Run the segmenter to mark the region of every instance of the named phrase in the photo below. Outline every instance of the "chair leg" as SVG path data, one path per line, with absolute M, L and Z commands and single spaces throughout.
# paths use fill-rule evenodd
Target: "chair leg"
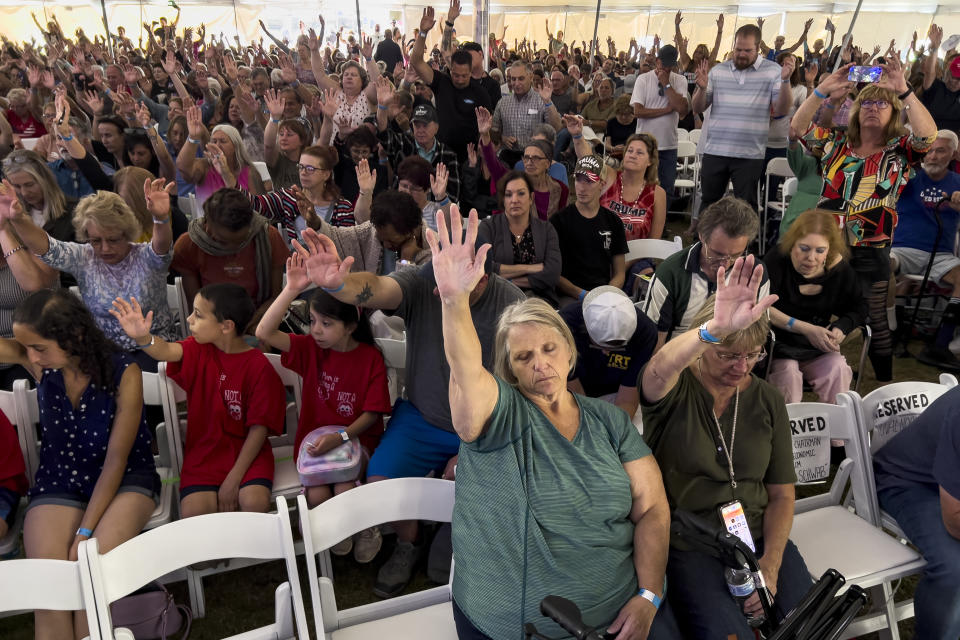
M 194 618 L 205 618 L 205 600 L 202 579 L 198 572 L 188 568 L 187 571 L 189 596 Z
M 879 631 L 878 634 L 881 640 L 900 640 L 896 608 L 896 604 L 894 600 L 894 592 L 889 582 L 884 582 L 882 586 L 883 602 L 883 606 L 886 616 L 888 627 Z
M 858 393 L 864 376 L 865 366 L 872 338 L 872 332 L 868 326 L 864 326 L 862 335 L 863 337 L 863 345 L 861 351 L 858 367 L 856 381 L 854 387 L 854 391 Z

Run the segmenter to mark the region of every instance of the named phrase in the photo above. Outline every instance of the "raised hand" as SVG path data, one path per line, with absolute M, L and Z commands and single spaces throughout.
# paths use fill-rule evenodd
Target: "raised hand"
M 804 32 L 808 32 L 811 27 L 812 27 L 814 21 L 812 18 L 807 20 L 804 24 Z
M 24 214 L 24 210 L 19 200 L 16 195 L 15 189 L 7 179 L 3 179 L 2 183 L 0 183 L 0 220 L 5 222 L 15 219 Z
M 151 180 L 149 178 L 144 181 L 144 194 L 146 201 L 148 211 L 155 220 L 166 220 L 170 214 L 170 196 L 176 192 L 176 182 L 174 181 L 167 183 L 163 179 Z
M 682 21 L 682 11 L 677 11 L 676 15 L 675 16 L 675 24 L 678 28 L 679 27 Z
M 281 74 L 281 78 L 284 83 L 290 84 L 297 80 L 297 74 L 296 67 L 290 57 L 286 53 L 281 53 L 279 58 Z
M 477 147 L 475 143 L 469 142 L 466 147 L 468 162 L 468 167 L 476 167 L 478 163 Z
M 136 111 L 137 120 L 140 126 L 145 129 L 149 128 L 152 118 L 149 108 L 144 103 L 140 103 Z
M 724 25 L 724 14 L 721 12 L 718 16 L 716 23 L 719 30 L 723 30 L 722 29 Z
M 164 70 L 168 75 L 172 76 L 176 75 L 179 64 L 172 49 L 168 49 L 166 56 L 161 59 L 161 64 Z
M 282 119 L 285 104 L 284 100 L 275 89 L 267 89 L 264 95 L 264 102 L 272 119 L 277 120 Z
M 813 61 L 805 68 L 804 73 L 804 78 L 805 84 L 810 85 L 814 84 L 816 80 L 819 69 L 819 64 L 815 61 Z
M 259 106 L 254 96 L 248 90 L 242 89 L 235 94 L 237 105 L 241 115 L 242 120 L 246 123 L 252 123 L 256 119 Z
M 562 122 L 570 135 L 574 138 L 581 136 L 583 131 L 584 121 L 582 117 L 578 115 L 562 115 Z
M 762 31 L 765 20 L 763 17 L 758 17 L 757 21 L 757 25 L 760 30 Z
M 430 186 L 436 202 L 443 201 L 447 195 L 446 191 L 449 177 L 449 173 L 445 164 L 441 162 L 436 165 L 435 174 L 430 174 Z
M 342 285 L 355 259 L 351 255 L 341 261 L 337 253 L 336 247 L 330 238 L 311 229 L 305 229 L 302 234 L 302 243 L 295 240 L 292 243 L 296 251 L 303 258 L 308 276 L 313 283 L 321 287 L 329 289 L 337 289 Z
M 378 76 L 375 82 L 378 105 L 387 106 L 393 98 L 395 93 L 393 85 L 386 76 Z
M 372 37 L 366 37 L 362 39 L 361 55 L 367 60 L 371 59 L 373 55 L 373 41 Z
M 339 107 L 337 97 L 340 91 L 340 89 L 330 88 L 320 94 L 323 107 L 323 114 L 325 117 L 334 118 Z
M 489 134 L 492 128 L 492 116 L 488 110 L 484 107 L 477 107 L 475 111 L 478 127 L 478 131 L 480 135 Z
M 48 70 L 42 70 L 40 76 L 40 82 L 42 86 L 50 90 L 54 89 L 56 85 L 55 78 L 52 71 Z
M 883 69 L 883 74 L 877 86 L 894 90 L 898 95 L 906 91 L 908 87 L 900 57 L 901 52 L 897 51 L 893 51 L 891 56 L 885 59 L 885 64 L 878 65 Z
M 461 14 L 461 9 L 460 0 L 451 0 L 449 7 L 447 16 L 447 20 L 452 23 L 455 22 L 456 18 Z M 549 34 L 549 27 L 548 32 Z
M 286 265 L 286 288 L 291 291 L 301 292 L 307 288 L 310 283 L 303 257 L 300 253 L 294 252 L 287 258 Z
M 96 117 L 103 113 L 104 106 L 104 102 L 98 91 L 88 90 L 84 92 L 83 99 L 86 105 L 87 105 Z
M 145 316 L 139 303 L 135 297 L 131 297 L 129 302 L 118 296 L 112 303 L 112 309 L 108 310 L 111 315 L 117 319 L 121 327 L 128 336 L 138 342 L 143 340 L 150 335 L 153 317 L 153 311 L 149 311 Z
M 789 80 L 795 70 L 796 62 L 796 58 L 792 55 L 787 55 L 784 60 L 781 71 L 781 80 L 785 82 Z
M 943 28 L 934 23 L 930 25 L 928 32 L 928 37 L 931 51 L 938 51 L 941 45 L 943 36 Z
M 551 103 L 553 91 L 551 82 L 545 78 L 543 79 L 539 79 L 535 84 L 536 91 L 545 103 Z
M 427 33 L 433 29 L 436 23 L 434 7 L 428 7 L 424 9 L 420 22 L 419 31 Z
M 696 71 L 696 85 L 705 92 L 708 86 L 710 66 L 708 59 L 703 59 L 698 65 Z
M 484 274 L 485 257 L 491 245 L 485 244 L 475 251 L 474 250 L 479 224 L 479 219 L 475 208 L 470 211 L 466 234 L 464 238 L 459 206 L 452 205 L 450 211 L 450 228 L 448 232 L 445 216 L 437 216 L 438 229 L 436 233 L 429 228 L 426 233 L 427 241 L 431 249 L 434 274 L 438 293 L 442 301 L 448 303 L 468 297 Z
M 207 138 L 207 130 L 202 121 L 201 109 L 195 105 L 193 105 L 185 109 L 185 116 L 187 121 L 189 137 L 195 140 L 201 140 Z
M 216 145 L 212 143 L 208 143 L 204 150 L 204 156 L 211 164 L 221 177 L 227 187 L 231 188 L 235 187 L 236 183 L 235 177 L 222 150 Z
M 725 267 L 720 267 L 717 276 L 717 289 L 712 331 L 713 335 L 725 336 L 745 328 L 757 321 L 779 297 L 772 294 L 758 300 L 757 296 L 762 278 L 763 266 L 755 263 L 754 255 L 737 258 L 730 272 L 729 280 L 726 279 Z
M 371 171 L 368 161 L 365 157 L 356 166 L 356 175 L 359 189 L 361 193 L 371 193 L 375 187 L 377 174 L 375 169 Z

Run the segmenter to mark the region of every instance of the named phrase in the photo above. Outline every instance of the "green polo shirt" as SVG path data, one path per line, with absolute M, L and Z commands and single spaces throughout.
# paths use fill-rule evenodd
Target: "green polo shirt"
M 634 525 L 630 518 L 632 501 L 629 478 L 622 464 L 645 457 L 650 451 L 625 413 L 610 403 L 575 395 L 580 408 L 580 424 L 573 441 L 568 441 L 533 403 L 512 386 L 498 379 L 499 399 L 484 434 L 474 442 L 460 445 L 452 536 L 456 566 L 452 588 L 455 601 L 471 622 L 491 638 L 520 638 L 524 622 L 533 622 L 545 635 L 557 637 L 566 635 L 556 624 L 539 614 L 539 603 L 546 595 L 560 595 L 578 604 L 588 625 L 609 625 L 626 602 L 638 591 L 633 547 Z
M 644 439 L 652 450 L 661 470 L 670 506 L 694 513 L 722 527 L 718 507 L 734 500 L 741 501 L 754 539 L 762 538 L 763 513 L 769 501 L 765 484 L 796 484 L 790 426 L 783 397 L 773 386 L 751 374 L 751 385 L 740 392 L 733 460 L 737 489 L 731 487 L 727 460 L 722 450 L 713 411 L 713 398 L 689 369 L 683 371 L 673 389 L 661 401 L 651 404 L 643 400 L 642 371 L 638 379 L 644 428 Z M 719 417 L 725 443 L 730 447 L 735 400 L 731 399 L 723 415 Z

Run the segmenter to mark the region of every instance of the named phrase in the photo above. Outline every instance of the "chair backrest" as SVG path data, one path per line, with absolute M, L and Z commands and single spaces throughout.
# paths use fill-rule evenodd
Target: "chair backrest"
M 790 177 L 785 180 L 783 184 L 783 194 L 784 198 L 788 198 L 792 197 L 797 194 L 798 188 L 798 179 L 795 177 Z
M 33 462 L 30 458 L 27 441 L 27 436 L 30 432 L 27 427 L 27 422 L 22 413 L 22 409 L 18 400 L 18 393 L 14 391 L 0 391 L 0 409 L 15 428 L 25 467 L 25 472 L 28 479 L 32 480 L 34 472 Z M 26 380 L 15 380 L 14 389 L 19 385 L 24 389 L 28 388 Z
M 186 402 L 186 392 L 166 374 L 167 362 L 158 362 L 158 375 L 163 384 L 164 400 L 163 407 L 164 421 L 173 456 L 172 460 L 178 476 L 181 472 L 183 460 L 183 445 L 185 434 L 185 421 L 182 421 L 177 405 Z
M 885 385 L 864 396 L 861 404 L 863 426 L 868 439 L 870 452 L 875 454 L 891 439 L 915 420 L 926 407 L 958 382 L 953 375 L 941 376 L 941 383 L 921 382 L 902 382 Z
M 837 404 L 806 402 L 786 405 L 790 421 L 795 467 L 799 484 L 807 484 L 826 480 L 830 474 L 830 440 L 843 440 L 845 457 L 854 462 L 850 472 L 851 488 L 858 515 L 873 524 L 879 521 L 879 509 L 872 491 L 872 468 L 865 452 L 858 428 L 857 397 L 849 393 L 842 393 L 837 395 Z M 830 491 L 839 497 L 845 487 L 839 486 Z
M 628 252 L 625 258 L 627 263 L 643 258 L 664 259 L 675 253 L 683 248 L 680 236 L 675 236 L 673 240 L 653 239 L 638 239 L 628 241 Z
M 285 499 L 277 498 L 278 513 L 229 512 L 208 514 L 179 520 L 140 534 L 104 554 L 99 553 L 95 538 L 84 542 L 95 599 L 101 632 L 104 637 L 112 638 L 113 627 L 109 605 L 166 574 L 199 562 L 228 558 L 247 558 L 263 560 L 284 559 L 294 603 L 293 609 L 298 638 L 309 638 L 289 517 Z
M 260 161 L 253 161 L 252 164 L 259 174 L 263 182 L 272 181 L 272 179 L 266 162 Z
M 688 140 L 693 143 L 696 145 L 699 141 L 701 137 L 702 129 L 694 129 L 690 130 Z
M 678 141 L 688 141 L 690 138 L 690 133 L 687 129 L 677 128 L 677 135 Z
M 304 494 L 298 495 L 298 510 L 303 537 L 316 633 L 320 639 L 322 634 L 340 626 L 334 599 L 321 596 L 324 590 L 332 596 L 332 586 L 328 575 L 321 579 L 318 575 L 316 555 L 348 536 L 375 525 L 398 520 L 428 520 L 440 522 L 451 522 L 453 513 L 455 489 L 455 482 L 433 478 L 402 478 L 375 482 L 360 486 L 338 495 L 309 510 Z M 387 602 L 362 606 L 382 611 L 387 615 L 391 614 Z M 442 596 L 449 593 L 449 585 L 429 590 Z M 321 600 L 331 603 L 325 608 L 321 606 Z
M 189 334 L 189 332 L 186 320 L 188 314 L 183 293 L 182 278 L 178 276 L 175 280 L 175 283 L 166 285 L 166 290 L 167 302 L 177 324 L 179 339 L 185 339 Z
M 265 354 L 268 360 L 280 377 L 285 388 L 289 387 L 293 389 L 294 402 L 288 404 L 286 408 L 285 433 L 284 440 L 289 439 L 291 445 L 296 434 L 299 417 L 302 406 L 302 380 L 300 375 L 282 365 L 280 354 Z
M 23 441 L 25 460 L 29 482 L 32 487 L 39 464 L 39 453 L 38 449 L 40 440 L 39 422 L 40 418 L 36 389 L 29 389 L 26 380 L 21 379 L 14 382 L 13 391 L 19 415 L 17 426 L 22 428 L 24 441 Z
M 85 563 L 78 561 L 39 559 L 14 559 L 0 562 L 0 612 L 8 612 L 39 609 L 63 611 L 86 610 L 91 623 L 90 640 L 101 638 L 95 623 L 96 619 L 94 606 L 94 599 Z
M 790 167 L 787 158 L 782 157 L 778 157 L 770 160 L 766 168 L 766 175 L 771 175 L 785 177 L 793 177 L 794 173 Z
M 678 140 L 677 154 L 678 160 L 687 159 L 693 159 L 696 155 L 696 144 L 688 140 Z
M 406 340 L 400 340 L 388 338 L 376 338 L 375 340 L 377 345 L 383 353 L 385 364 L 388 368 L 397 369 L 405 369 Z

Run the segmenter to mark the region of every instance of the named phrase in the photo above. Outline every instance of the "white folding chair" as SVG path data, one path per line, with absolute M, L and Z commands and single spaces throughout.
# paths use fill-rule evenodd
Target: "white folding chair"
M 287 507 L 284 498 L 277 498 L 277 514 L 235 512 L 210 514 L 183 519 L 144 533 L 103 554 L 99 553 L 95 537 L 81 544 L 85 550 L 96 607 L 96 616 L 90 619 L 99 620 L 100 636 L 111 639 L 113 632 L 110 605 L 152 581 L 178 569 L 200 562 L 229 558 L 252 558 L 261 561 L 284 560 L 288 579 L 277 588 L 275 598 L 275 618 L 272 624 L 234 636 L 235 640 L 271 640 L 293 638 L 305 639 L 309 636 Z
M 845 637 L 864 634 L 886 628 L 894 639 L 898 638 L 897 620 L 912 616 L 912 603 L 894 603 L 891 582 L 916 573 L 926 564 L 921 555 L 880 529 L 872 478 L 872 472 L 857 425 L 856 397 L 850 393 L 840 393 L 836 404 L 802 403 L 787 406 L 791 420 L 816 427 L 816 434 L 825 433 L 826 439 L 843 440 L 847 459 L 841 467 L 845 476 L 848 472 L 856 511 L 844 507 L 839 500 L 843 486 L 812 503 L 801 504 L 801 512 L 795 514 L 790 537 L 798 548 L 813 576 L 818 577 L 831 567 L 845 576 L 847 584 L 856 584 L 865 589 L 877 588 L 883 595 L 873 601 L 881 604 L 881 611 L 858 618 L 845 632 Z M 823 431 L 818 430 L 821 424 L 826 425 Z
M 411 519 L 450 522 L 453 511 L 455 482 L 431 478 L 403 478 L 370 483 L 336 496 L 312 509 L 308 509 L 305 496 L 298 496 L 298 509 L 305 548 L 316 636 L 326 640 L 346 640 L 376 638 L 389 638 L 393 640 L 456 640 L 457 634 L 452 615 L 452 597 L 449 583 L 431 589 L 345 610 L 338 610 L 334 594 L 331 569 L 323 556 L 319 576 L 316 555 L 345 538 L 369 527 L 386 522 Z
M 182 277 L 175 277 L 175 283 L 166 285 L 166 289 L 167 303 L 173 315 L 178 328 L 178 335 L 180 339 L 186 339 L 189 335 L 189 331 L 186 319 L 189 314 L 185 305 L 185 301 L 182 295 L 183 288 L 182 283 Z
M 690 133 L 688 130 L 681 128 L 677 128 L 677 135 L 678 141 L 689 141 L 690 137 Z
M 252 165 L 257 171 L 261 178 L 264 183 L 271 182 L 272 180 L 267 164 L 263 161 L 253 161 Z
M 192 193 L 187 196 L 180 196 L 177 200 L 178 207 L 188 219 L 198 218 L 198 219 L 203 217 L 202 207 L 199 204 L 194 193 Z
M 696 144 L 688 140 L 679 140 L 677 150 L 677 176 L 674 185 L 679 195 L 686 195 L 692 193 L 695 189 L 697 185 L 699 166 L 697 158 Z
M 17 394 L 13 391 L 0 391 L 0 409 L 11 423 L 16 430 L 19 444 L 24 463 L 26 476 L 31 483 L 34 475 L 32 469 L 30 456 L 27 445 L 27 430 L 24 426 L 25 422 L 21 415 L 21 410 L 17 401 Z M 0 539 L 0 558 L 16 553 L 19 547 L 19 539 L 23 524 L 26 508 L 26 499 L 22 498 L 15 520 L 4 537 Z M 13 385 L 26 388 L 26 380 L 17 380 Z
M 872 456 L 901 431 L 906 428 L 931 404 L 944 393 L 957 385 L 957 378 L 951 374 L 940 374 L 940 383 L 909 381 L 889 384 L 881 387 L 863 397 L 853 396 L 857 402 L 858 423 L 861 428 L 867 462 L 872 466 Z M 900 538 L 905 538 L 905 534 L 893 518 L 878 507 L 879 521 L 883 528 L 892 532 Z M 876 484 L 872 486 L 874 500 L 876 500 Z
M 688 137 L 689 141 L 695 144 L 698 144 L 701 137 L 702 129 L 693 129 L 689 131 L 689 135 Z
M 759 242 L 760 252 L 763 256 L 767 250 L 766 241 L 767 228 L 770 220 L 769 210 L 773 209 L 781 218 L 786 208 L 786 197 L 782 194 L 779 201 L 772 199 L 770 184 L 772 176 L 780 177 L 785 179 L 794 177 L 794 173 L 790 167 L 787 158 L 776 157 L 770 160 L 766 168 L 765 175 L 764 195 L 762 203 L 761 216 L 761 232 Z
M 628 252 L 625 257 L 625 262 L 629 266 L 631 262 L 642 259 L 653 259 L 662 260 L 683 249 L 680 236 L 674 236 L 673 241 L 662 239 L 638 239 L 628 241 Z M 629 295 L 636 301 L 638 295 L 639 287 L 641 282 L 638 276 Z M 638 300 L 637 304 L 642 305 L 645 300 Z M 651 276 L 642 276 L 646 279 Z
M 81 560 L 75 561 L 40 559 L 17 559 L 0 562 L 0 613 L 27 612 L 37 610 L 72 611 L 86 611 L 89 627 L 89 640 L 100 640 L 102 636 L 97 624 L 97 614 L 89 571 L 81 553 Z M 126 629 L 123 634 L 117 634 L 116 640 L 133 637 Z
M 274 456 L 275 467 L 272 494 L 273 499 L 279 496 L 288 497 L 299 493 L 301 486 L 296 467 L 296 456 L 297 452 L 293 450 L 302 402 L 302 380 L 298 374 L 283 366 L 280 354 L 266 354 L 269 361 L 280 377 L 285 388 L 289 387 L 293 389 L 294 401 L 287 404 L 285 418 L 285 431 L 283 435 L 270 438 Z
M 404 398 L 404 381 L 406 345 L 405 339 L 401 340 L 389 338 L 378 338 L 374 338 L 383 355 L 387 372 L 391 403 L 395 402 L 397 398 Z

